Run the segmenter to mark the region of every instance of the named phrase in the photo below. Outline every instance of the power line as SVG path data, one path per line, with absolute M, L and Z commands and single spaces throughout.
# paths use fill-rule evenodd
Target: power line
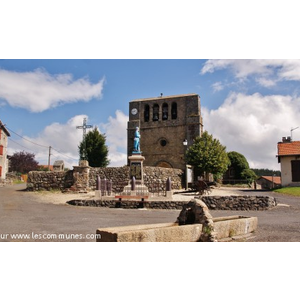
M 9 141 L 10 141 L 20 146 L 25 149 L 29 150 L 33 152 L 32 150 L 22 145 L 15 141 L 11 138 L 9 136 Z M 6 148 L 8 148 L 7 146 Z
M 46 148 L 49 148 L 49 146 L 41 145 L 30 140 L 25 138 L 12 130 L 6 126 L 7 129 L 11 132 L 15 134 L 25 140 L 35 145 Z
M 62 152 L 59 151 L 52 147 L 51 149 L 66 157 L 73 160 L 77 160 L 79 158 L 74 158 L 62 153 Z
M 26 141 L 27 141 L 35 145 L 45 148 L 49 149 L 49 156 L 53 154 L 51 154 L 51 149 L 68 158 L 73 160 L 77 160 L 77 158 L 74 158 L 62 153 L 59 151 L 50 146 L 47 146 L 39 144 L 28 139 L 22 136 L 15 132 L 11 129 L 6 126 L 7 129 L 11 132 L 20 137 Z M 17 144 L 23 148 L 28 150 L 32 151 L 32 150 L 14 141 L 13 139 L 9 138 L 11 141 Z M 90 125 L 86 125 L 88 126 Z M 86 127 L 88 128 L 90 127 Z

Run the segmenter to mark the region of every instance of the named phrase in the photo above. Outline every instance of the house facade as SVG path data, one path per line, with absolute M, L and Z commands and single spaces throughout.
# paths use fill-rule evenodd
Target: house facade
M 185 170 L 186 166 L 185 161 L 185 153 L 188 147 L 192 145 L 195 138 L 202 135 L 203 125 L 201 114 L 200 99 L 199 95 L 195 94 L 183 94 L 185 95 L 165 96 L 161 95 L 160 97 L 132 100 L 129 104 L 129 120 L 127 129 L 128 135 L 128 158 L 131 154 L 133 149 L 133 143 L 136 127 L 139 127 L 141 138 L 140 146 L 142 154 L 145 157 L 144 166 L 154 166 L 170 168 L 176 168 Z
M 279 176 L 260 176 L 256 181 L 257 190 L 258 189 L 272 189 L 281 187 L 281 177 Z
M 0 179 L 4 179 L 6 178 L 6 174 L 8 171 L 8 167 L 7 150 L 8 138 L 10 135 L 9 131 L 5 128 L 4 124 L 3 124 L 0 119 Z
M 300 186 L 300 141 L 293 141 L 289 138 L 283 138 L 282 141 L 278 143 L 278 151 L 277 158 L 278 156 L 278 161 L 281 165 L 281 182 L 282 186 Z

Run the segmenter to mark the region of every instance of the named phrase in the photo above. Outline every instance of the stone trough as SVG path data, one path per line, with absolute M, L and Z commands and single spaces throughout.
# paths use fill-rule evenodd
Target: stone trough
M 200 200 L 192 200 L 185 204 L 175 223 L 168 223 L 141 225 L 104 228 L 99 228 L 96 232 L 98 237 L 97 242 L 201 242 L 205 242 L 224 241 L 241 238 L 248 238 L 257 228 L 257 217 L 252 217 L 236 216 L 213 218 L 204 202 Z

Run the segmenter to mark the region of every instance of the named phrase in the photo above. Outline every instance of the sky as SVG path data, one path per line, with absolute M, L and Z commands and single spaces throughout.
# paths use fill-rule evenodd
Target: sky
M 76 129 L 86 116 L 88 122 L 106 134 L 110 152 L 111 165 L 124 165 L 126 155 L 126 129 L 129 101 L 139 98 L 190 93 L 200 94 L 204 121 L 204 129 L 218 138 L 228 151 L 237 151 L 245 155 L 251 167 L 280 168 L 276 158 L 276 146 L 283 136 L 290 136 L 290 130 L 299 126 L 299 61 L 279 58 L 299 58 L 298 24 L 299 12 L 297 1 L 257 1 L 245 2 L 236 0 L 222 1 L 159 1 L 143 2 L 135 0 L 121 1 L 57 1 L 16 0 L 2 2 L 0 23 L 1 33 L 0 62 L 0 119 L 10 129 L 11 135 L 8 148 L 10 154 L 22 150 L 35 153 L 40 164 L 47 164 L 49 146 L 53 147 L 51 163 L 58 159 L 63 159 L 68 167 L 78 164 L 78 145 L 82 137 L 82 132 Z M 193 250 L 185 245 L 169 248 L 164 245 L 143 246 L 143 253 L 147 253 L 153 269 L 160 263 L 166 265 L 166 259 L 170 261 L 166 269 L 171 287 L 174 281 L 174 260 L 185 251 Z M 226 253 L 227 260 L 219 260 L 215 267 L 212 260 L 201 261 L 201 267 L 210 270 L 224 267 L 232 276 L 228 264 L 244 258 L 245 253 L 260 253 L 269 244 L 249 249 L 250 243 L 239 243 L 241 252 L 218 244 L 218 250 Z M 287 273 L 286 265 L 294 265 L 299 251 L 280 244 L 282 253 L 290 253 L 281 261 L 278 257 L 278 251 L 267 250 L 271 262 L 276 258 L 276 269 L 281 268 Z M 259 255 L 248 255 L 246 266 L 262 275 L 261 282 L 265 282 L 267 277 L 273 284 L 275 272 L 266 273 L 266 269 L 273 271 L 272 266 L 263 269 L 266 260 Z M 125 260 L 120 257 L 115 268 L 128 270 L 128 260 L 134 276 L 137 272 L 148 280 L 149 268 L 144 272 L 144 264 L 134 264 L 135 258 Z M 39 255 L 49 248 L 49 242 L 46 250 L 24 249 L 31 268 L 41 274 Z M 79 259 L 76 251 L 61 252 L 66 245 L 60 245 L 60 256 L 55 258 L 62 266 Z M 119 247 L 101 248 L 101 252 L 106 258 L 112 255 L 114 263 L 120 251 Z M 104 259 L 98 262 L 100 269 L 111 270 L 111 259 L 106 266 Z M 94 262 L 83 266 L 81 272 L 93 271 L 95 266 Z M 242 276 L 236 287 L 243 293 L 246 287 Z M 230 281 L 218 280 L 225 288 L 219 289 L 223 296 Z M 178 289 L 167 289 L 168 296 L 178 297 Z M 9 273 L 15 260 L 8 259 L 5 268 Z M 300 129 L 293 131 L 293 140 L 300 140 Z M 136 256 L 135 248 L 121 250 Z M 10 257 L 15 250 L 8 247 L 6 255 Z M 275 293 L 286 295 L 286 290 L 276 289 Z M 208 247 L 206 255 L 211 256 L 212 247 Z M 22 269 L 27 270 L 28 266 L 21 263 Z M 154 255 L 157 246 L 160 255 Z M 63 279 L 73 278 L 71 273 Z M 76 295 L 81 295 L 80 290 L 76 289 Z M 84 289 L 84 295 L 92 290 Z M 58 249 L 51 249 L 51 255 Z M 207 249 L 202 245 L 201 252 Z M 20 259 L 16 267 L 20 268 Z M 89 264 L 93 269 L 87 270 Z
M 11 156 L 16 151 L 24 151 L 34 153 L 37 161 L 45 166 L 48 162 L 49 146 L 51 146 L 51 163 L 61 159 L 65 161 L 65 166 L 71 168 L 78 163 L 78 146 L 82 138 L 82 130 L 76 129 L 86 117 L 88 125 L 97 126 L 101 133 L 105 133 L 109 152 L 110 166 L 123 166 L 126 162 L 128 108 L 130 100 L 159 96 L 162 92 L 165 96 L 192 93 L 200 94 L 204 128 L 225 146 L 227 151 L 236 151 L 244 155 L 252 168 L 267 168 L 276 170 L 281 169 L 276 158 L 277 144 L 283 137 L 291 135 L 291 129 L 300 126 L 299 116 L 300 104 L 299 88 L 300 74 L 300 60 L 214 59 L 210 60 L 192 59 L 60 59 L 35 60 L 9 59 L 0 61 L 0 119 L 7 127 L 11 134 L 8 145 L 8 152 Z M 292 131 L 293 140 L 300 140 L 300 128 Z

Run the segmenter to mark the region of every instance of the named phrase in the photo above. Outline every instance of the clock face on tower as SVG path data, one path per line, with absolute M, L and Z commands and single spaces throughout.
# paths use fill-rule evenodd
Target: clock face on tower
M 132 116 L 133 115 L 136 115 L 138 112 L 139 111 L 135 108 L 134 107 L 131 111 Z

